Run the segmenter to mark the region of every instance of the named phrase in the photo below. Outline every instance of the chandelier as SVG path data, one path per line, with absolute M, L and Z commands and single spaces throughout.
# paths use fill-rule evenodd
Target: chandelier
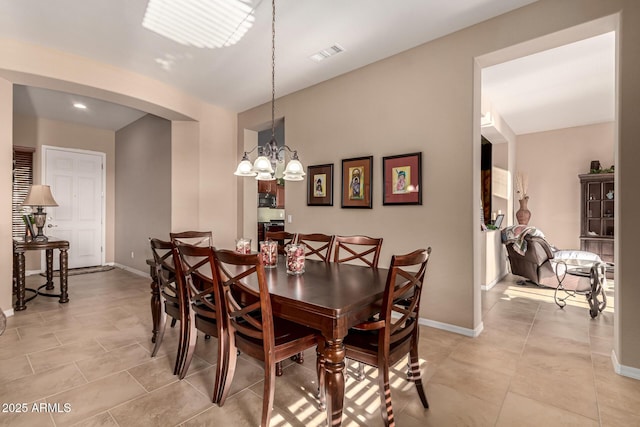
M 290 153 L 291 159 L 287 164 L 283 175 L 283 179 L 289 181 L 302 181 L 305 175 L 303 167 L 298 157 L 297 152 L 286 145 L 278 147 L 275 137 L 275 0 L 272 0 L 272 70 L 271 125 L 271 139 L 265 146 L 257 146 L 249 151 L 245 151 L 241 160 L 234 174 L 238 176 L 247 176 L 254 177 L 258 180 L 273 180 L 276 178 L 271 159 L 279 159 L 282 151 L 284 159 L 287 152 Z M 259 155 L 252 164 L 248 156 L 257 149 Z

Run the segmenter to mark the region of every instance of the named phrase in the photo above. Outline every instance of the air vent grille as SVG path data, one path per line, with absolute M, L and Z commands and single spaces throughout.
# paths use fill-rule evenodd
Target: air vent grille
M 344 51 L 345 50 L 341 45 L 335 44 L 314 54 L 309 57 L 315 62 L 319 62 Z

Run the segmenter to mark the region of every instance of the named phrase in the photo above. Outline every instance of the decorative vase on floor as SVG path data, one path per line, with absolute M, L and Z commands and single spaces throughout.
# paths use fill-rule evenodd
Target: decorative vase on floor
M 527 195 L 524 199 L 519 199 L 520 207 L 516 213 L 516 217 L 518 224 L 523 225 L 528 225 L 531 216 L 531 212 L 527 208 L 529 198 Z

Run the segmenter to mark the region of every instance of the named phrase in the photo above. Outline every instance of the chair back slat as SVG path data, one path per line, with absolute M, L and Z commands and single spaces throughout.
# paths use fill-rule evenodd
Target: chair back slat
M 383 240 L 382 238 L 373 238 L 365 236 L 335 236 L 334 262 L 338 263 L 342 263 L 354 261 L 377 269 Z
M 154 260 L 154 266 L 160 292 L 164 298 L 169 300 L 177 304 L 179 297 L 175 280 L 175 267 L 172 252 L 172 243 L 168 241 L 164 241 L 156 238 L 150 238 L 150 245 Z
M 324 262 L 330 262 L 330 258 L 335 240 L 335 236 L 318 233 L 306 234 L 299 233 L 296 238 L 295 243 L 305 245 L 305 258 L 318 259 Z
M 214 264 L 213 248 L 206 246 L 197 246 L 184 243 L 176 242 L 174 246 L 174 261 L 176 265 L 176 276 L 179 286 L 183 288 L 193 311 L 196 314 L 218 321 L 218 306 L 219 296 L 215 294 L 217 291 L 214 285 L 212 269 Z
M 170 233 L 170 238 L 173 243 L 179 242 L 189 244 L 193 246 L 208 247 L 213 247 L 213 237 L 211 231 L 194 231 L 191 230 L 187 231 L 173 233 Z
M 257 254 L 241 254 L 228 250 L 216 250 L 215 255 L 215 269 L 214 273 L 220 295 L 225 306 L 225 315 L 230 334 L 236 333 L 256 339 L 263 340 L 264 346 L 275 346 L 272 311 L 268 289 L 261 257 Z M 257 281 L 259 289 L 258 294 L 248 285 L 249 281 Z

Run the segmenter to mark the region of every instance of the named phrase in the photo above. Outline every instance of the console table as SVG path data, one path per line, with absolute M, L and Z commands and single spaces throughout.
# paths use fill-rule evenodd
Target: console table
M 39 295 L 54 297 L 59 297 L 59 303 L 65 303 L 69 302 L 67 281 L 68 279 L 68 256 L 69 242 L 65 240 L 49 237 L 48 241 L 44 242 L 36 241 L 26 241 L 23 239 L 13 239 L 13 268 L 14 292 L 17 296 L 14 310 L 19 311 L 27 309 L 25 303 Z M 25 251 L 32 250 L 46 250 L 46 283 L 37 289 L 28 289 L 25 285 Z M 53 250 L 57 248 L 60 252 L 59 260 L 60 268 L 60 293 L 56 294 L 48 293 L 39 291 L 43 288 L 50 290 L 54 289 L 53 276 Z M 26 290 L 34 292 L 33 296 L 26 298 Z

